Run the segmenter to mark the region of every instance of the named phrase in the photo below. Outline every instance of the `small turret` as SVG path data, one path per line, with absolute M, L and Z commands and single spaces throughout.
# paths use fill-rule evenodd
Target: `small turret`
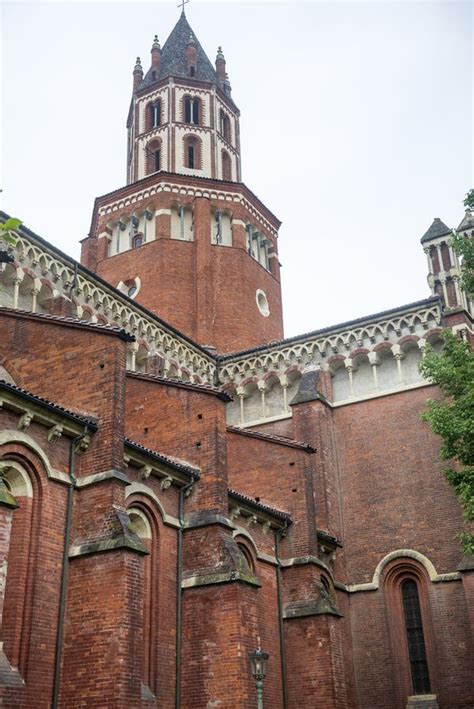
M 223 89 L 225 94 L 230 97 L 231 95 L 231 85 L 230 83 L 228 74 L 226 72 L 225 77 L 225 79 L 223 83 Z
M 138 88 L 143 79 L 143 69 L 141 63 L 140 57 L 137 57 L 136 62 L 133 73 L 133 91 L 135 92 Z
M 197 59 L 197 49 L 196 42 L 192 33 L 190 33 L 188 42 L 186 48 L 186 58 L 188 73 L 191 76 L 195 76 L 196 71 Z
M 161 47 L 157 35 L 155 35 L 151 50 L 151 65 L 154 70 L 158 71 L 160 67 L 161 55 Z
M 226 78 L 226 63 L 225 58 L 222 51 L 222 47 L 219 45 L 217 52 L 216 60 L 215 61 L 216 71 L 218 78 L 219 82 L 223 84 Z
M 457 229 L 458 233 L 469 235 L 469 231 L 471 232 L 470 236 L 474 236 L 474 215 L 469 207 L 465 212 L 465 214 L 462 220 Z

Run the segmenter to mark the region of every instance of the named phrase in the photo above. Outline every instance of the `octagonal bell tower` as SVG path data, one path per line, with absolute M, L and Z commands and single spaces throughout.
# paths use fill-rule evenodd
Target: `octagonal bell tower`
M 89 236 L 82 243 L 82 263 L 190 338 L 221 353 L 246 349 L 283 338 L 278 241 L 279 220 L 241 181 L 239 111 L 232 97 L 224 55 L 220 46 L 213 66 L 183 13 L 162 48 L 156 34 L 152 44 L 150 66 L 145 73 L 138 57 L 133 72 L 133 90 L 127 122 L 127 182 L 125 186 L 96 199 Z
M 232 99 L 224 55 L 219 47 L 214 68 L 195 36 L 183 12 L 162 50 L 156 35 L 151 50 L 151 65 L 144 76 L 139 58 L 134 69 L 134 89 L 127 123 L 128 135 L 127 182 L 131 183 L 159 170 L 189 175 L 240 182 L 239 110 Z

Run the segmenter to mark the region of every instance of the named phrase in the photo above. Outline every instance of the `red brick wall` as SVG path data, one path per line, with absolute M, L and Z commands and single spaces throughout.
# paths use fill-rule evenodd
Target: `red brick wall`
M 272 274 L 247 253 L 245 231 L 240 224 L 233 224 L 233 247 L 211 245 L 211 207 L 229 211 L 229 203 L 222 199 L 201 197 L 193 200 L 193 242 L 170 240 L 170 218 L 166 215 L 158 215 L 156 222 L 156 240 L 117 255 L 107 257 L 100 244 L 93 248 L 84 240 L 82 262 L 116 287 L 119 282 L 139 276 L 142 284 L 135 300 L 200 344 L 215 346 L 222 353 L 240 350 L 283 338 L 282 308 L 279 269 L 276 260 L 272 258 Z M 176 194 L 160 193 L 150 204 L 150 199 L 134 204 L 134 208 L 169 209 L 176 201 Z M 255 217 L 242 204 L 232 203 L 233 220 L 255 223 Z M 256 289 L 264 290 L 271 311 L 268 317 L 262 316 L 256 304 Z M 95 229 L 95 235 L 104 231 L 111 215 L 98 219 Z M 128 208 L 121 216 L 124 221 L 128 219 L 132 210 Z M 277 249 L 276 240 L 271 236 L 273 252 Z M 238 308 L 236 312 L 236 296 L 238 292 Z
M 0 317 L 2 336 L 0 343 L 0 356 L 4 357 L 6 369 L 10 364 L 22 375 L 17 384 L 51 401 L 98 419 L 99 431 L 92 438 L 88 455 L 78 459 L 78 470 L 83 474 L 116 468 L 121 469 L 123 465 L 123 399 L 124 395 L 126 343 L 114 335 L 104 334 L 97 330 L 71 326 L 38 318 L 8 316 L 2 313 Z

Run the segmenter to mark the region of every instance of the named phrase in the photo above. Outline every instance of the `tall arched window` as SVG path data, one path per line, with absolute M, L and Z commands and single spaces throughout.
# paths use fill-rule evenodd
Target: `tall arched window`
M 146 155 L 146 174 L 151 174 L 161 170 L 161 141 L 158 139 L 150 141 L 147 145 L 145 149 Z
M 156 570 L 157 552 L 156 547 L 157 533 L 145 507 L 136 501 L 128 510 L 128 514 L 130 521 L 130 527 L 150 553 L 143 558 L 142 610 L 143 616 L 143 646 L 142 679 L 143 685 L 155 695 L 157 687 L 157 646 L 156 627 L 157 623 L 156 612 Z
M 401 590 L 403 603 L 405 623 L 411 672 L 414 694 L 427 694 L 431 692 L 429 672 L 424 637 L 420 603 L 417 585 L 414 579 L 408 578 L 401 583 Z
M 229 154 L 226 150 L 222 150 L 222 178 L 225 180 L 232 181 L 232 166 L 231 159 Z
M 190 169 L 201 169 L 201 140 L 195 136 L 186 136 L 184 140 L 184 166 Z
M 201 122 L 201 106 L 200 99 L 195 97 L 186 96 L 184 99 L 184 122 L 190 124 L 199 125 Z
M 221 109 L 219 114 L 220 132 L 223 137 L 229 142 L 231 141 L 230 122 L 229 116 Z
M 162 106 L 161 101 L 162 100 L 158 99 L 147 104 L 146 109 L 145 124 L 145 130 L 148 131 L 160 126 L 162 122 Z
M 404 705 L 408 696 L 435 693 L 436 689 L 432 686 L 436 679 L 435 662 L 435 645 L 430 619 L 429 579 L 422 563 L 410 556 L 392 561 L 384 573 L 384 581 L 392 651 L 393 673 L 397 678 L 397 691 L 401 693 L 397 700 Z
M 14 497 L 18 507 L 13 513 L 6 569 L 6 577 L 4 589 L 3 610 L 1 621 L 0 640 L 11 666 L 18 669 L 22 677 L 26 680 L 28 661 L 29 640 L 31 629 L 31 613 L 33 605 L 34 581 L 34 570 L 36 566 L 37 544 L 34 531 L 37 514 L 36 505 L 33 496 L 33 486 L 26 468 L 16 461 L 2 461 L 1 476 L 8 490 Z

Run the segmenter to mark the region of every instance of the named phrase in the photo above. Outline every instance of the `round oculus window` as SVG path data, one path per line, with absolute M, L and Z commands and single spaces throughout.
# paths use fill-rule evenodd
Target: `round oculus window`
M 128 297 L 133 298 L 137 291 L 138 290 L 136 285 L 132 285 L 128 290 L 127 293 Z
M 270 313 L 269 305 L 267 298 L 265 294 L 262 290 L 258 289 L 256 292 L 256 301 L 258 308 L 260 312 L 264 317 L 268 317 Z

